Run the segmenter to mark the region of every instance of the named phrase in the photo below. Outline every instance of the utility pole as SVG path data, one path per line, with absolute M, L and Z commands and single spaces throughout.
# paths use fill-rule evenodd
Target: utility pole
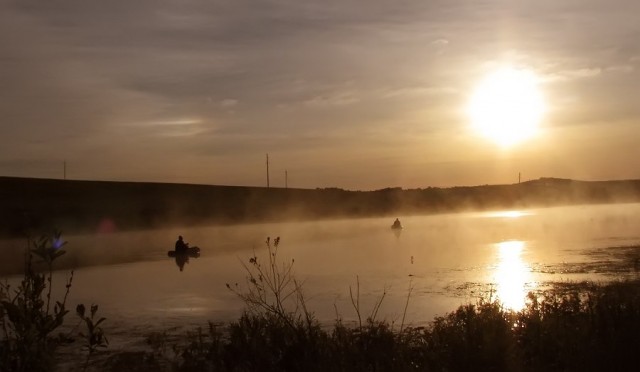
M 522 183 L 521 182 L 521 174 L 519 171 L 518 180 L 518 184 Z
M 63 165 L 63 179 L 66 180 L 66 160 L 64 160 Z
M 269 156 L 267 152 L 266 157 L 266 163 L 267 181 L 267 188 L 271 187 L 270 186 L 269 179 Z
M 286 169 L 285 171 L 285 189 L 289 188 L 288 187 L 288 173 Z

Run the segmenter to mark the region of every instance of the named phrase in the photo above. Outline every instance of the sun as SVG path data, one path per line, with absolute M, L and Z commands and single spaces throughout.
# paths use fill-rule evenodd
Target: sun
M 473 128 L 483 136 L 503 147 L 513 146 L 535 135 L 545 112 L 545 105 L 542 93 L 538 86 L 538 78 L 534 73 L 528 70 L 509 67 L 503 67 L 489 74 L 477 84 L 469 102 L 468 112 Z

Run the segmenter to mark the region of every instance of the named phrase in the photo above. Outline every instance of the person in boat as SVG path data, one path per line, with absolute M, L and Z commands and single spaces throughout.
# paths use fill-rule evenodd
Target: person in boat
M 187 250 L 189 246 L 189 244 L 184 242 L 183 237 L 180 235 L 178 238 L 178 239 L 175 244 L 175 251 L 178 252 L 182 252 Z
M 394 228 L 400 228 L 402 227 L 401 223 L 398 218 L 396 218 L 392 226 Z

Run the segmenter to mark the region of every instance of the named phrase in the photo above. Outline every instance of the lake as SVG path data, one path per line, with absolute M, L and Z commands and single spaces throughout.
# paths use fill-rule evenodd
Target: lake
M 405 324 L 422 325 L 464 303 L 476 302 L 480 296 L 498 297 L 507 307 L 518 310 L 524 306 L 527 292 L 548 288 L 552 283 L 588 280 L 600 282 L 638 276 L 634 262 L 640 252 L 640 204 L 614 204 L 420 216 L 399 216 L 404 228 L 399 232 L 390 228 L 394 218 L 351 219 L 186 228 L 64 236 L 67 254 L 57 262 L 65 267 L 75 267 L 75 274 L 67 305 L 73 310 L 77 303 L 100 304 L 99 314 L 108 318 L 104 328 L 114 344 L 133 342 L 152 331 L 188 329 L 208 321 L 220 322 L 238 319 L 244 305 L 225 285 L 246 286 L 244 266 L 254 254 L 265 263 L 266 237 L 281 237 L 277 260 L 284 262 L 294 261 L 294 276 L 303 283 L 308 308 L 325 324 L 332 324 L 337 315 L 349 323 L 357 318 L 349 294 L 358 292 L 363 315 L 369 315 L 375 303 L 385 293 L 377 318 L 400 323 L 411 286 Z M 186 241 L 201 248 L 201 257 L 189 259 L 180 270 L 176 260 L 167 256 L 178 235 L 183 235 Z M 12 257 L 26 246 L 25 240 L 0 241 L 0 249 Z M 56 271 L 54 283 L 57 296 L 61 296 L 69 269 Z M 16 275 L 7 276 L 9 283 L 16 283 Z M 67 317 L 75 322 L 74 315 Z

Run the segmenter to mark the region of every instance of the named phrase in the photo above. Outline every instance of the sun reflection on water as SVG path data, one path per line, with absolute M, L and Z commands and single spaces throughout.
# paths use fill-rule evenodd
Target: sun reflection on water
M 498 251 L 498 257 L 499 261 L 496 267 L 493 278 L 496 285 L 496 295 L 499 301 L 507 308 L 516 311 L 524 309 L 527 292 L 532 289 L 527 287 L 531 282 L 531 269 L 522 259 L 522 253 L 526 242 L 514 240 L 501 242 L 496 244 Z
M 499 218 L 517 218 L 530 215 L 532 214 L 531 212 L 515 210 L 507 210 L 503 211 L 498 211 L 486 213 L 487 218 L 488 217 Z

